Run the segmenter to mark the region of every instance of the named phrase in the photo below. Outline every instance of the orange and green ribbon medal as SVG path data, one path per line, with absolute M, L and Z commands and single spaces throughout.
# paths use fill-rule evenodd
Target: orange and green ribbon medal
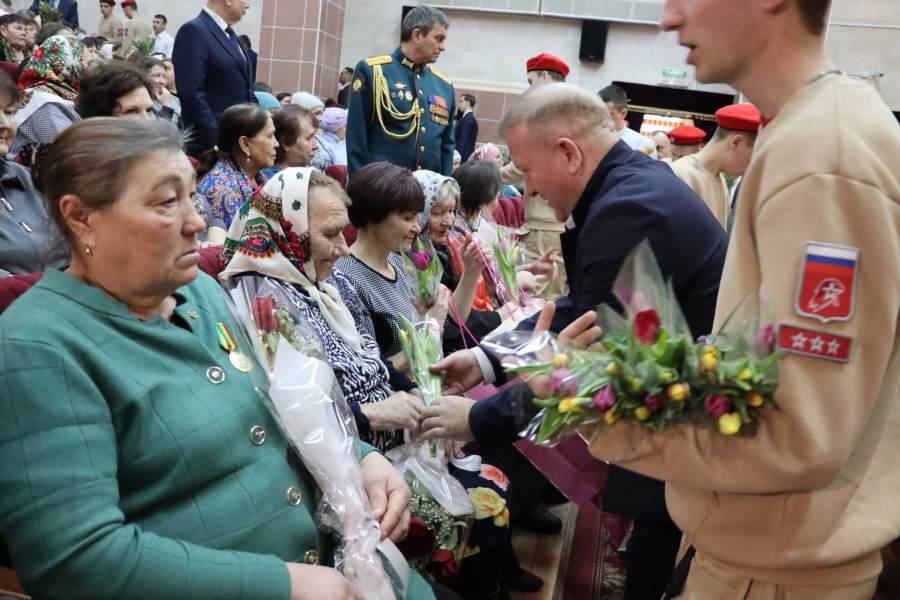
M 242 372 L 249 373 L 253 368 L 253 363 L 247 356 L 238 351 L 238 345 L 234 337 L 226 324 L 222 322 L 218 322 L 216 326 L 216 332 L 220 345 L 225 351 L 229 353 L 229 360 L 233 367 Z

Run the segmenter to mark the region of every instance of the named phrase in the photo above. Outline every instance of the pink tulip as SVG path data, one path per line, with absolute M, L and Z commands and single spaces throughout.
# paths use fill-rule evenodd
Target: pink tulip
M 665 402 L 660 396 L 656 395 L 648 395 L 645 399 L 644 403 L 646 408 L 652 413 L 657 412 L 663 409 Z
M 611 385 L 607 385 L 600 390 L 594 395 L 593 400 L 594 407 L 600 412 L 604 413 L 610 410 L 615 404 L 616 400 L 615 391 Z
M 415 251 L 411 253 L 411 258 L 416 268 L 420 271 L 424 271 L 428 269 L 431 263 L 431 259 L 430 255 L 426 252 L 422 251 Z
M 555 395 L 574 396 L 577 392 L 577 386 L 573 379 L 571 371 L 566 368 L 558 368 L 550 376 L 551 387 Z

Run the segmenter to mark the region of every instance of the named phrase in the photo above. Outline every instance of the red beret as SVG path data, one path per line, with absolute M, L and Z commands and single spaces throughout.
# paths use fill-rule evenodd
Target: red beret
M 673 144 L 680 145 L 695 145 L 703 143 L 707 134 L 701 129 L 693 126 L 684 125 L 673 129 L 668 132 L 668 136 Z
M 138 5 L 137 4 L 136 0 L 123 0 L 121 4 L 123 8 L 127 6 L 132 6 L 136 7 Z
M 115 6 L 116 4 L 116 0 L 100 0 L 101 5 L 102 4 L 105 3 L 110 5 L 111 6 Z
M 716 120 L 718 125 L 724 128 L 733 130 L 755 132 L 759 130 L 761 119 L 761 113 L 753 104 L 734 104 L 719 109 L 715 114 Z
M 568 76 L 570 69 L 564 61 L 556 56 L 546 53 L 542 53 L 527 60 L 526 69 L 527 72 L 544 70 L 559 72 L 564 78 Z

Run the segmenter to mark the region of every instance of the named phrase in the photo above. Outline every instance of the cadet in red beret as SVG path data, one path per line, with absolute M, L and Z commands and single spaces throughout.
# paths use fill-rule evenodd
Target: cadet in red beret
M 569 67 L 563 60 L 556 56 L 548 53 L 541 53 L 529 59 L 526 64 L 527 77 L 529 86 L 533 86 L 537 82 L 544 80 L 551 82 L 555 81 L 560 82 L 565 81 L 570 71 Z
M 761 118 L 760 111 L 750 104 L 737 104 L 724 107 L 716 112 L 717 129 L 709 143 L 696 153 L 681 158 L 671 165 L 677 176 L 688 184 L 704 201 L 722 226 L 726 228 L 731 206 L 731 195 L 725 175 L 733 180 L 743 175 L 749 165 Z M 702 130 L 690 127 L 701 133 L 700 138 L 678 133 L 679 138 L 699 143 L 702 139 Z
M 673 129 L 667 133 L 673 145 L 672 150 L 672 156 L 673 160 L 677 160 L 685 156 L 697 153 L 705 139 L 706 135 L 705 131 L 697 127 L 684 125 Z

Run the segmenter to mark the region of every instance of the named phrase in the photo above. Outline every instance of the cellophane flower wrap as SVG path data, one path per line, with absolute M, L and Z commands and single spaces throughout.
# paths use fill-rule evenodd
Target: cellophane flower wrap
M 318 513 L 322 526 L 334 532 L 340 539 L 335 556 L 335 566 L 348 580 L 360 596 L 380 600 L 403 598 L 408 580 L 408 568 L 397 550 L 389 540 L 382 542 L 378 521 L 373 517 L 364 486 L 360 465 L 359 438 L 354 419 L 332 370 L 326 361 L 321 342 L 281 282 L 262 276 L 246 275 L 239 278 L 231 293 L 238 318 L 250 334 L 248 342 L 262 368 L 250 372 L 257 378 L 257 387 L 276 421 L 322 492 Z M 382 554 L 393 567 L 393 573 L 388 574 Z
M 430 241 L 424 241 L 418 235 L 412 244 L 410 252 L 402 253 L 405 267 L 405 275 L 414 294 L 414 299 L 421 311 L 426 311 L 434 305 L 437 300 L 444 270 L 433 246 Z
M 453 574 L 463 556 L 475 511 L 467 492 L 460 482 L 449 473 L 443 442 L 439 440 L 419 440 L 409 434 L 407 443 L 387 453 L 396 469 L 404 476 L 412 491 L 417 514 L 427 515 L 426 523 L 435 534 L 435 553 L 421 561 L 425 566 L 437 561 L 444 565 L 443 570 Z M 423 403 L 428 407 L 442 395 L 442 378 L 430 372 L 430 367 L 443 358 L 441 330 L 437 322 L 429 317 L 415 323 L 401 315 L 399 332 L 402 348 L 407 357 L 411 374 L 418 386 Z
M 549 376 L 551 392 L 548 398 L 534 399 L 541 410 L 522 434 L 539 444 L 553 445 L 572 434 L 629 420 L 655 433 L 682 422 L 705 423 L 724 435 L 752 435 L 762 411 L 774 408 L 778 354 L 774 350 L 771 324 L 762 324 L 756 295 L 747 298 L 715 334 L 694 341 L 671 286 L 664 281 L 649 243 L 644 241 L 627 257 L 614 284 L 613 293 L 624 308 L 624 316 L 606 304 L 598 308 L 598 321 L 603 329 L 603 338 L 586 349 L 561 347 L 552 334 L 515 331 L 501 334 L 486 341 L 487 348 L 504 359 L 508 372 L 526 376 Z
M 497 234 L 497 239 L 493 246 L 494 259 L 497 265 L 497 274 L 500 280 L 495 282 L 497 289 L 498 296 L 504 297 L 505 301 L 511 301 L 521 306 L 525 304 L 523 297 L 524 293 L 518 284 L 517 278 L 521 260 L 521 250 L 519 244 L 511 234 L 498 227 Z

